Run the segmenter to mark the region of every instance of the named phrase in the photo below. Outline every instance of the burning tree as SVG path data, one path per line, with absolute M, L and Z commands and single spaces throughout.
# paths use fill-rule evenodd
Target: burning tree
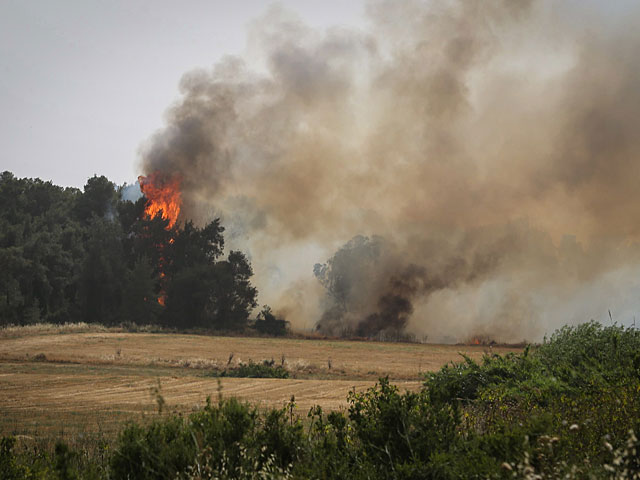
M 182 178 L 179 174 L 168 174 L 161 172 L 156 172 L 146 176 L 139 176 L 138 181 L 142 192 L 147 200 L 145 207 L 145 213 L 150 219 L 160 215 L 163 219 L 168 221 L 167 229 L 172 229 L 178 220 L 180 214 L 182 203 L 180 187 Z
M 254 274 L 249 261 L 242 252 L 231 251 L 225 259 L 221 259 L 224 249 L 223 229 L 218 218 L 201 228 L 188 221 L 181 226 L 179 220 L 181 209 L 180 176 L 155 173 L 138 179 L 146 199 L 143 214 L 137 221 L 134 237 L 134 249 L 144 252 L 150 259 L 158 278 L 157 300 L 164 307 L 161 317 L 166 325 L 176 327 L 199 327 L 231 330 L 243 328 L 247 323 L 249 314 L 256 305 L 257 289 L 250 284 L 250 277 Z

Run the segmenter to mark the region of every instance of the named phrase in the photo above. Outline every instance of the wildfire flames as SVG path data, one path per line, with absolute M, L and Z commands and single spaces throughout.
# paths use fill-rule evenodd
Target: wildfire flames
M 467 340 L 466 344 L 469 345 L 476 345 L 489 346 L 494 345 L 496 344 L 495 340 L 490 337 L 486 336 L 474 336 Z
M 182 201 L 180 188 L 182 177 L 178 174 L 170 174 L 159 172 L 155 172 L 147 176 L 139 176 L 138 179 L 141 190 L 147 200 L 145 208 L 145 213 L 149 218 L 153 218 L 160 214 L 164 220 L 168 220 L 167 230 L 170 230 L 176 223 L 180 213 Z M 160 305 L 164 306 L 166 301 L 166 294 L 163 286 L 157 299 Z M 162 253 L 160 259 L 159 272 L 160 278 L 164 279 L 165 275 L 164 270 L 164 256 Z M 160 252 L 164 251 L 164 245 L 159 245 Z M 173 243 L 173 239 L 169 239 L 169 243 Z
M 138 176 L 141 191 L 147 199 L 147 203 L 145 209 L 145 213 L 150 219 L 161 213 L 162 218 L 169 221 L 167 229 L 172 228 L 177 221 L 180 213 L 182 201 L 180 188 L 182 177 L 178 174 L 172 175 L 160 172 L 156 172 L 146 176 Z

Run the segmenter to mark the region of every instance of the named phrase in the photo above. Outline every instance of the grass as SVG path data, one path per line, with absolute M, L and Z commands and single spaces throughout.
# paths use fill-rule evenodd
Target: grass
M 115 331 L 115 328 L 108 328 L 99 324 L 90 324 L 82 322 L 76 323 L 55 324 L 47 323 L 40 323 L 32 325 L 11 325 L 0 327 L 0 338 L 17 338 L 26 336 L 41 335 L 52 335 L 74 333 L 100 332 Z

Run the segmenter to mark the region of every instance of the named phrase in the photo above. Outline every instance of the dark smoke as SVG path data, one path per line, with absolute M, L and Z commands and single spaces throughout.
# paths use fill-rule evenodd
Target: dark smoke
M 459 259 L 454 259 L 441 271 L 430 271 L 426 268 L 412 263 L 406 264 L 404 256 L 381 237 L 369 237 L 356 236 L 341 248 L 324 264 L 315 264 L 313 273 L 326 290 L 327 295 L 325 310 L 316 326 L 317 330 L 325 334 L 355 335 L 363 337 L 375 337 L 383 333 L 396 335 L 403 332 L 414 310 L 412 303 L 415 297 L 419 295 L 425 297 L 434 291 L 446 288 L 462 278 L 462 266 Z
M 231 247 L 248 251 L 252 257 L 263 302 L 277 306 L 297 328 L 317 327 L 326 333 L 374 335 L 389 330 L 408 331 L 442 341 L 460 341 L 477 334 L 500 340 L 538 339 L 557 325 L 603 317 L 610 307 L 621 321 L 630 321 L 640 305 L 640 190 L 636 184 L 640 174 L 640 32 L 640 7 L 627 3 L 537 0 L 443 1 L 391 0 L 368 2 L 369 27 L 364 32 L 343 28 L 315 31 L 282 9 L 272 8 L 252 26 L 247 58 L 226 57 L 211 70 L 186 73 L 180 85 L 181 97 L 167 113 L 167 125 L 142 148 L 143 174 L 159 170 L 183 175 L 183 216 L 202 223 L 219 214 L 232 232 Z M 315 260 L 332 259 L 315 270 L 317 279 L 310 275 Z M 343 273 L 329 280 L 332 271 Z
M 400 332 L 404 330 L 413 311 L 412 298 L 417 294 L 424 290 L 422 283 L 424 283 L 425 270 L 421 267 L 411 265 L 398 276 L 389 279 L 388 290 L 379 297 L 377 304 L 378 310 L 368 316 L 357 325 L 356 332 L 357 336 L 373 336 L 387 330 L 394 332 Z

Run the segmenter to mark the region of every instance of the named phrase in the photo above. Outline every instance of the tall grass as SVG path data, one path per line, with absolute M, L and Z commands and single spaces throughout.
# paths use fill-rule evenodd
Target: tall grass
M 0 327 L 0 338 L 13 338 L 25 336 L 58 334 L 81 333 L 106 332 L 111 331 L 119 331 L 113 327 L 108 327 L 98 324 L 79 322 L 74 323 L 55 324 L 49 323 L 39 323 L 28 325 L 8 325 Z
M 66 334 L 81 333 L 103 333 L 108 332 L 119 333 L 123 332 L 138 333 L 165 333 L 167 330 L 160 326 L 154 325 L 140 325 L 133 323 L 123 323 L 117 326 L 110 326 L 108 327 L 98 323 L 73 322 L 71 323 L 56 324 L 50 323 L 39 323 L 23 325 L 8 325 L 0 326 L 0 338 L 16 338 L 25 336 L 44 335 Z

